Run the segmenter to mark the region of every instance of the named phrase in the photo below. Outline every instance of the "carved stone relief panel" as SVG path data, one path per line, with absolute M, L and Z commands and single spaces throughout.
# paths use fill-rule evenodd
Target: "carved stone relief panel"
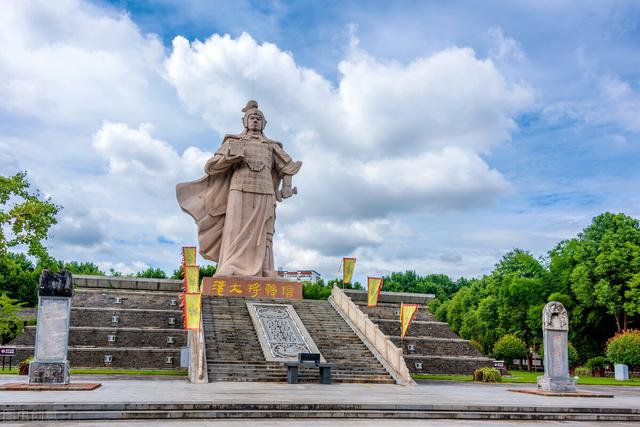
M 320 353 L 316 345 L 292 306 L 288 304 L 271 304 L 246 302 L 266 360 L 271 361 L 296 361 L 299 353 Z

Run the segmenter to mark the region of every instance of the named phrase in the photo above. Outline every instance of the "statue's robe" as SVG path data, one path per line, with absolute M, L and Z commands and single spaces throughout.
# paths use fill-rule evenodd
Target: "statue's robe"
M 301 162 L 294 162 L 283 149 L 281 144 L 263 137 L 253 139 L 242 133 L 241 135 L 226 135 L 221 146 L 205 166 L 205 176 L 196 181 L 177 184 L 176 193 L 180 207 L 195 219 L 198 229 L 199 252 L 204 258 L 218 263 L 216 275 L 229 275 L 274 277 L 276 273 L 273 258 L 272 241 L 275 225 L 275 201 L 281 201 L 279 186 L 283 175 L 295 175 L 301 167 Z M 261 163 L 266 163 L 260 172 L 252 172 L 251 167 L 258 169 Z M 252 159 L 252 155 L 261 157 L 262 162 Z M 260 144 L 251 147 L 245 151 L 246 144 Z M 261 182 L 255 182 L 259 174 L 263 178 Z

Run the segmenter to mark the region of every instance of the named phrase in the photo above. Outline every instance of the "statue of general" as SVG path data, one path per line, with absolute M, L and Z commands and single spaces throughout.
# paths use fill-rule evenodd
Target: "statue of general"
M 205 176 L 196 181 L 177 184 L 176 193 L 180 207 L 195 219 L 198 229 L 199 252 L 204 258 L 218 263 L 216 276 L 250 276 L 275 277 L 272 241 L 274 232 L 276 203 L 298 192 L 292 185 L 292 178 L 300 169 L 302 163 L 294 160 L 285 152 L 281 143 L 266 138 L 263 133 L 266 123 L 263 113 L 258 109 L 258 102 L 251 100 L 243 110 L 244 131 L 238 135 L 225 135 L 222 144 L 205 166 Z

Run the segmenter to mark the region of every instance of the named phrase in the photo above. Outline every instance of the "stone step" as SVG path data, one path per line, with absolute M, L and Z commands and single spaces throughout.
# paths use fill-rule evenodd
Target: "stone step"
M 463 356 L 482 357 L 483 355 L 466 340 L 460 339 L 434 338 L 426 337 L 406 337 L 402 339 L 398 336 L 394 337 L 390 337 L 396 346 L 403 348 L 403 354 L 408 355 L 430 355 L 453 356 Z
M 98 327 L 148 327 L 163 328 L 182 329 L 182 312 L 179 310 L 165 309 L 161 310 L 96 308 L 82 307 L 72 307 L 70 325 L 75 326 Z
M 365 304 L 357 304 L 363 313 L 367 314 L 371 318 L 376 318 L 390 320 L 399 320 L 399 314 L 395 314 L 400 311 L 400 305 L 396 304 L 380 304 L 375 307 L 369 307 Z M 415 320 L 418 321 L 436 321 L 435 317 L 424 307 L 420 307 L 417 312 Z
M 482 357 L 445 356 L 404 355 L 405 361 L 409 369 L 413 373 L 440 374 L 461 375 L 459 374 L 472 375 L 473 371 L 481 367 L 493 367 L 493 359 Z
M 178 348 L 186 345 L 186 331 L 175 329 L 147 328 L 128 328 L 71 326 L 69 332 L 69 346 L 74 347 L 137 347 Z M 24 345 L 35 346 L 36 326 L 27 326 L 19 338 L 13 341 L 11 345 Z
M 203 320 L 208 368 L 210 381 L 286 381 L 286 369 L 278 364 L 274 366 L 266 361 L 246 305 L 247 299 L 241 298 L 204 297 L 203 302 Z M 251 299 L 251 302 L 286 303 L 292 305 L 326 361 L 338 365 L 332 372 L 334 382 L 349 382 L 396 383 L 385 369 L 327 301 Z M 318 382 L 318 371 L 311 368 L 310 372 L 301 373 L 301 382 Z
M 179 367 L 180 363 L 180 349 L 161 348 L 101 347 L 69 347 L 68 358 L 72 367 L 87 367 L 91 368 L 102 367 L 140 369 L 174 369 Z M 34 346 L 16 346 L 16 353 L 15 360 L 20 361 L 24 360 L 34 355 Z M 111 362 L 105 362 L 105 356 L 111 356 Z
M 429 402 L 400 405 L 392 401 L 373 403 L 327 402 L 322 399 L 312 402 L 297 402 L 277 401 L 262 403 L 223 403 L 213 400 L 209 402 L 151 402 L 147 399 L 122 403 L 102 402 L 80 403 L 15 403 L 4 405 L 3 420 L 18 423 L 38 420 L 75 422 L 80 421 L 111 423 L 118 424 L 113 420 L 146 420 L 149 425 L 156 420 L 180 420 L 261 419 L 272 425 L 278 424 L 277 420 L 289 419 L 293 420 L 308 419 L 310 425 L 317 424 L 319 419 L 333 419 L 334 424 L 339 425 L 343 419 L 376 420 L 385 419 L 408 420 L 452 420 L 448 425 L 455 425 L 462 420 L 470 420 L 468 424 L 479 425 L 480 419 L 490 425 L 497 420 L 526 421 L 551 421 L 556 423 L 564 421 L 595 423 L 609 421 L 610 425 L 640 421 L 640 415 L 635 408 L 621 408 L 595 402 L 589 407 L 574 405 L 541 406 L 511 405 L 496 403 L 485 404 L 453 403 L 436 404 Z M 359 421 L 363 426 L 368 422 Z M 295 424 L 306 424 L 299 421 Z M 440 425 L 443 421 L 435 421 Z
M 455 338 L 459 338 L 449 327 L 445 322 L 436 322 L 414 321 L 410 326 L 408 332 L 408 336 L 415 337 Z M 378 319 L 370 319 L 381 328 L 379 329 L 388 336 L 399 336 L 401 332 L 401 322 L 398 320 L 394 320 Z
M 110 289 L 76 288 L 73 295 L 72 302 L 72 307 L 111 308 L 116 309 L 120 308 L 125 309 L 178 309 L 180 302 L 179 297 L 180 293 L 174 292 L 140 291 L 132 290 Z

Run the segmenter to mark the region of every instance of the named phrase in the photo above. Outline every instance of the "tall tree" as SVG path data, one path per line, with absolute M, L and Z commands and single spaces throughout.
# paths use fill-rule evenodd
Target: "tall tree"
M 27 249 L 28 254 L 44 261 L 49 258 L 47 251 L 42 242 L 47 239 L 50 227 L 57 223 L 56 216 L 61 207 L 51 202 L 49 198 L 43 198 L 37 190 L 32 192 L 29 189 L 30 185 L 26 177 L 26 172 L 21 172 L 9 177 L 0 176 L 0 256 L 5 256 L 9 248 L 24 245 Z
M 582 308 L 591 311 L 590 315 L 594 320 L 599 311 L 606 313 L 613 320 L 618 331 L 626 330 L 634 315 L 638 313 L 637 307 L 640 303 L 640 292 L 636 292 L 638 276 L 640 272 L 640 225 L 639 221 L 621 213 L 615 214 L 607 212 L 594 218 L 592 224 L 583 230 L 576 238 L 560 244 L 551 254 L 552 261 L 551 265 L 552 271 L 560 273 L 558 280 L 567 282 Z M 554 264 L 554 258 L 559 258 Z

